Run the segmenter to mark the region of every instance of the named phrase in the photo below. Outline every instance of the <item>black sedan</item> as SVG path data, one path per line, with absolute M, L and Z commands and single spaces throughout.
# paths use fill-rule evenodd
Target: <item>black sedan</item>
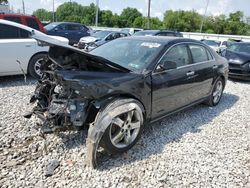
M 55 127 L 88 127 L 87 148 L 87 158 L 90 165 L 95 167 L 97 147 L 101 146 L 110 153 L 119 153 L 127 151 L 137 142 L 144 126 L 148 123 L 156 121 L 173 113 L 197 104 L 205 102 L 210 106 L 216 106 L 220 101 L 228 76 L 228 65 L 227 61 L 201 42 L 191 39 L 159 37 L 131 37 L 118 39 L 105 44 L 88 53 L 82 51 L 78 49 L 35 36 L 42 44 L 46 43 L 51 45 L 49 52 L 49 60 L 42 65 L 43 76 L 37 86 L 31 102 L 37 101 L 37 105 L 31 114 L 26 114 L 26 118 L 34 114 L 41 118 L 44 122 L 43 126 Z
M 229 76 L 233 78 L 248 80 L 250 80 L 250 43 L 240 42 L 236 43 L 232 43 L 232 44 L 228 46 L 228 48 L 223 51 L 222 54 L 229 62 Z

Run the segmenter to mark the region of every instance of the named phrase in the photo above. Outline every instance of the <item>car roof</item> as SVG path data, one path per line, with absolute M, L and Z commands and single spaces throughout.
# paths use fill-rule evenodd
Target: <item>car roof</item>
M 72 22 L 53 22 L 49 24 L 52 24 L 56 25 L 63 24 L 71 24 L 80 25 L 84 25 L 84 24 Z
M 174 37 L 170 36 L 172 37 L 162 36 L 131 36 L 129 37 L 120 38 L 117 40 L 131 40 L 131 39 L 144 41 L 147 42 L 154 42 L 164 44 L 166 45 L 170 43 L 185 42 L 189 42 L 198 43 L 204 45 L 203 43 L 197 40 L 185 38 L 179 37 Z
M 4 16 L 13 17 L 22 17 L 31 18 L 35 18 L 36 20 L 37 17 L 32 15 L 18 14 L 4 13 L 0 13 L 0 17 L 6 17 Z
M 145 33 L 152 33 L 165 32 L 178 33 L 177 31 L 169 30 L 143 30 L 138 32 Z
M 0 24 L 4 24 L 20 28 L 25 30 L 31 32 L 34 30 L 36 29 L 34 29 L 29 27 L 22 24 L 21 24 L 14 22 L 2 19 L 0 19 Z M 38 32 L 40 31 L 35 30 Z

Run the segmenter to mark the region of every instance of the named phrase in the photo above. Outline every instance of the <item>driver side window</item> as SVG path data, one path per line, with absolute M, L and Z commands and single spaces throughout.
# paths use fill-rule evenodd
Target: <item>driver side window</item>
M 161 63 L 168 62 L 166 61 L 175 62 L 177 66 L 178 67 L 184 66 L 190 64 L 191 64 L 188 52 L 187 46 L 185 45 L 177 45 L 169 50 L 162 58 L 160 62 Z

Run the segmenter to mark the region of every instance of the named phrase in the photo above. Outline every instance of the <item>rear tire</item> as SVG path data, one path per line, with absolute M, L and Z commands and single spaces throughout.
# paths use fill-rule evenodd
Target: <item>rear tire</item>
M 218 105 L 220 101 L 224 90 L 225 84 L 224 80 L 221 77 L 217 79 L 214 84 L 211 95 L 210 95 L 208 100 L 207 103 L 208 105 L 212 107 Z
M 122 105 L 128 105 L 132 103 L 136 106 L 135 107 L 134 109 L 128 112 L 120 114 L 117 116 L 113 118 L 113 121 L 108 127 L 105 131 L 101 140 L 100 145 L 108 152 L 112 154 L 122 153 L 128 150 L 134 146 L 140 137 L 141 133 L 143 129 L 144 120 L 142 111 L 143 109 L 142 105 L 136 100 L 132 99 L 122 99 L 117 101 L 116 101 L 107 106 L 107 108 L 102 112 L 105 113 L 109 113 L 109 112 L 114 110 L 118 107 Z M 104 115 L 103 113 L 101 116 Z
M 40 69 L 41 63 L 47 56 L 47 54 L 45 53 L 39 53 L 41 54 L 34 55 L 31 59 L 28 66 L 28 72 L 33 78 L 40 79 L 42 75 L 42 73 Z

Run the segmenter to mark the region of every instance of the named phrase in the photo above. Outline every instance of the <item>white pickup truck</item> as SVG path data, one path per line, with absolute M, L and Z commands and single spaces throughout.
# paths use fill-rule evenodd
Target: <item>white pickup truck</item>
M 52 40 L 56 39 L 63 43 L 68 44 L 69 43 L 68 39 L 62 37 L 52 36 L 48 36 L 38 31 L 26 26 L 13 22 L 0 19 L 0 76 L 15 75 L 19 74 L 28 73 L 35 78 L 39 78 L 41 75 L 40 67 L 40 63 L 47 55 L 49 48 L 48 46 L 39 46 L 37 41 L 31 37 L 32 33 L 34 32 L 39 35 L 44 35 L 52 38 Z

